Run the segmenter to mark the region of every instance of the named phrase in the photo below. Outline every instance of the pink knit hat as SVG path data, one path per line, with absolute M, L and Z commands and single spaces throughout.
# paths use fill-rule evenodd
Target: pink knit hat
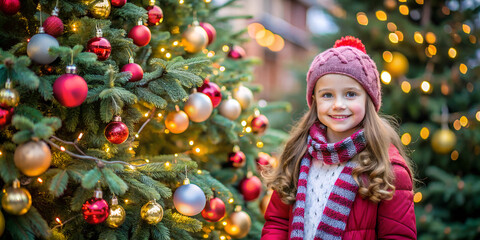
M 310 108 L 312 104 L 312 97 L 317 80 L 324 75 L 329 74 L 341 74 L 346 75 L 358 81 L 369 95 L 378 113 L 381 105 L 381 88 L 379 76 L 376 65 L 372 59 L 366 54 L 365 47 L 360 40 L 351 36 L 346 36 L 336 41 L 334 47 L 326 50 L 315 57 L 307 74 L 307 92 L 306 99 Z

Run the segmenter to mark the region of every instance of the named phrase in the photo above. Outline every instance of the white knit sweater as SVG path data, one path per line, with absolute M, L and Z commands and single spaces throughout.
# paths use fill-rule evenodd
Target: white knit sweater
M 305 208 L 304 239 L 314 239 L 315 234 L 329 196 L 335 183 L 347 162 L 336 165 L 327 165 L 322 162 L 324 161 L 313 160 L 308 176 L 307 185 L 306 204 Z

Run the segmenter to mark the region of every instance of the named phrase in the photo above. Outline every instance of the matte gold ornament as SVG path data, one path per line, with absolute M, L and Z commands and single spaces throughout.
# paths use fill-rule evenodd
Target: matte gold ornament
M 141 208 L 141 218 L 147 222 L 149 224 L 155 225 L 156 224 L 162 220 L 163 216 L 163 209 L 161 205 L 155 202 L 157 201 L 153 200 L 152 200 L 147 203 Z
M 180 110 L 175 112 L 170 112 L 167 116 L 165 120 L 165 125 L 168 130 L 176 134 L 184 132 L 188 127 L 189 125 L 189 119 L 186 113 L 185 112 Z
M 109 214 L 108 217 L 105 222 L 108 227 L 113 228 L 117 228 L 123 224 L 125 220 L 126 216 L 126 213 L 124 209 L 121 205 L 118 205 L 118 200 L 116 196 L 115 195 L 112 199 L 111 205 L 109 210 Z
M 211 100 L 206 94 L 198 92 L 197 92 L 190 95 L 189 98 L 184 107 L 184 109 L 188 116 L 191 121 L 196 122 L 202 122 L 208 119 L 210 116 L 213 110 L 213 105 Z
M 227 223 L 224 229 L 232 238 L 236 239 L 243 238 L 248 235 L 249 232 L 251 227 L 251 219 L 250 217 L 246 212 L 239 210 L 240 208 L 237 207 L 236 211 L 230 215 L 226 221 Z
M 233 98 L 237 100 L 240 104 L 242 108 L 242 110 L 245 110 L 249 108 L 253 101 L 253 94 L 250 89 L 241 85 L 233 90 Z
M 109 0 L 86 0 L 84 3 L 87 5 L 90 13 L 93 17 L 103 19 L 109 17 L 111 10 L 111 4 Z
M 7 212 L 14 215 L 22 215 L 28 212 L 30 208 L 32 203 L 31 194 L 24 188 L 20 187 L 20 183 L 18 179 L 15 179 L 11 187 L 4 189 L 4 194 L 2 198 L 2 208 Z
M 235 99 L 233 99 L 229 98 L 229 99 L 222 101 L 219 107 L 219 113 L 223 116 L 233 121 L 237 119 L 241 114 L 242 109 L 240 103 Z
M 0 90 L 0 107 L 6 108 L 11 107 L 16 107 L 18 104 L 19 100 L 19 96 L 18 92 L 14 89 L 11 88 L 11 84 L 10 79 L 7 79 L 7 81 L 4 89 Z
M 208 36 L 206 31 L 200 26 L 198 22 L 194 22 L 193 25 L 189 26 L 186 31 L 182 34 L 182 44 L 184 48 L 185 51 L 191 53 L 197 53 L 204 49 L 207 46 L 208 42 Z
M 451 152 L 455 146 L 456 144 L 456 135 L 449 129 L 442 129 L 436 132 L 435 132 L 432 138 L 431 144 L 433 149 L 436 153 L 443 154 L 447 154 Z
M 5 219 L 3 214 L 0 210 L 0 236 L 2 236 L 4 232 L 5 228 Z
M 49 148 L 45 142 L 41 141 L 29 141 L 31 142 L 24 143 L 17 147 L 16 151 L 15 149 L 14 160 L 15 166 L 24 174 L 31 177 L 40 175 L 46 171 L 50 167 L 51 161 L 51 152 Z

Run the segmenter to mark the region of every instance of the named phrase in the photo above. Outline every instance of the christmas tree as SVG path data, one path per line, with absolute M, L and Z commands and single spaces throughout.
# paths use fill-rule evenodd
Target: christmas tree
M 480 235 L 480 198 L 478 185 L 480 170 L 478 158 L 480 154 L 480 133 L 479 128 L 480 110 L 478 39 L 479 30 L 478 13 L 480 6 L 478 2 L 470 1 L 444 1 L 422 0 L 408 1 L 384 0 L 381 5 L 376 1 L 356 1 L 338 0 L 338 6 L 330 6 L 329 11 L 340 30 L 338 34 L 318 37 L 316 41 L 321 48 L 328 48 L 335 39 L 341 35 L 352 35 L 361 39 L 366 46 L 367 52 L 375 59 L 381 75 L 383 94 L 382 112 L 395 117 L 399 120 L 401 140 L 410 151 L 410 156 L 416 165 L 415 169 L 417 181 L 414 199 L 416 208 L 418 239 L 478 239 Z
M 263 221 L 262 206 L 268 198 L 268 192 L 262 189 L 259 171 L 263 166 L 276 163 L 268 153 L 274 153 L 285 137 L 285 133 L 268 127 L 269 121 L 263 114 L 288 109 L 287 104 L 256 104 L 252 92 L 262 89 L 252 84 L 252 67 L 260 61 L 248 58 L 240 45 L 246 41 L 245 30 L 233 31 L 230 20 L 250 16 L 220 16 L 221 9 L 237 5 L 234 0 L 217 3 L 206 0 L 129 1 L 123 0 L 96 0 L 36 1 L 0 0 L 0 128 L 0 183 L 3 187 L 0 229 L 2 239 L 259 239 Z

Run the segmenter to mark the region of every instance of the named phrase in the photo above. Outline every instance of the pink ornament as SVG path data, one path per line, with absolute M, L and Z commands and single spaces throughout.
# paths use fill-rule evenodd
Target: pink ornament
M 115 7 L 123 7 L 127 2 L 127 0 L 111 0 L 111 5 Z
M 226 211 L 225 203 L 220 199 L 216 197 L 215 197 L 206 202 L 205 207 L 201 213 L 203 218 L 207 221 L 210 222 L 217 222 L 221 220 L 225 215 Z
M 143 25 L 136 25 L 129 31 L 128 36 L 128 37 L 132 39 L 134 44 L 140 47 L 146 46 L 150 41 L 151 39 L 151 32 L 149 28 Z
M 129 135 L 129 131 L 127 126 L 126 125 L 126 124 L 121 121 L 121 117 L 117 116 L 116 116 L 113 121 L 109 123 L 106 127 L 104 131 L 104 134 L 107 140 L 111 143 L 116 144 L 120 144 L 126 141 Z
M 128 72 L 132 73 L 132 77 L 128 80 L 131 82 L 135 82 L 140 81 L 143 77 L 144 72 L 140 65 L 137 64 L 133 62 L 133 58 L 129 58 L 129 63 L 123 66 L 121 70 L 121 72 Z
M 228 57 L 232 58 L 233 59 L 240 59 L 245 57 L 246 56 L 246 52 L 245 51 L 242 47 L 238 46 L 233 46 L 229 53 L 228 52 Z
M 253 176 L 249 178 L 248 177 L 243 179 L 240 183 L 240 186 L 239 186 L 241 194 L 243 195 L 245 201 L 252 201 L 258 198 L 260 195 L 262 188 L 262 184 L 259 178 L 255 176 Z
M 245 154 L 241 151 L 235 151 L 237 152 L 233 152 L 229 153 L 228 160 L 228 161 L 233 167 L 238 168 L 242 167 L 244 166 L 246 162 L 246 158 Z
M 86 222 L 90 224 L 99 224 L 104 222 L 107 218 L 109 214 L 109 207 L 107 202 L 103 199 L 102 198 L 102 191 L 100 190 L 96 190 L 95 193 L 95 197 L 93 197 L 88 200 L 83 204 L 82 209 L 83 216 Z
M 98 29 L 95 37 L 89 40 L 87 44 L 87 52 L 92 52 L 96 54 L 98 60 L 103 61 L 109 58 L 109 57 L 111 53 L 111 45 L 109 41 L 105 38 L 102 37 L 102 33 L 101 29 Z
M 52 12 L 52 15 L 46 19 L 43 23 L 44 31 L 54 37 L 57 37 L 63 34 L 64 28 L 63 22 L 62 21 L 58 16 L 58 11 L 59 11 L 57 7 L 56 6 Z
M 56 80 L 53 85 L 53 93 L 56 100 L 66 107 L 76 107 L 82 104 L 86 98 L 88 93 L 88 86 L 84 79 L 80 76 L 75 74 L 76 72 L 76 67 L 72 65 L 67 66 L 67 73 L 62 75 L 58 78 Z
M 199 26 L 200 25 L 206 32 L 208 37 L 208 44 L 206 45 L 210 45 L 216 38 L 216 31 L 214 27 L 209 23 L 205 22 L 200 22 Z
M 20 7 L 20 0 L 0 0 L 0 10 L 4 13 L 8 15 L 13 15 L 17 13 L 19 11 Z
M 163 16 L 164 18 L 163 12 L 161 8 L 155 5 L 151 6 L 149 6 L 147 7 L 148 21 L 148 25 L 151 26 L 157 25 L 163 22 Z
M 12 117 L 14 112 L 14 108 L 13 107 L 7 108 L 1 108 L 0 106 L 0 128 L 2 128 L 10 124 L 11 122 Z
M 217 107 L 220 103 L 222 99 L 222 95 L 219 86 L 216 84 L 211 82 L 207 79 L 205 79 L 204 84 L 200 87 L 197 88 L 197 91 L 205 94 L 211 99 L 213 107 Z

